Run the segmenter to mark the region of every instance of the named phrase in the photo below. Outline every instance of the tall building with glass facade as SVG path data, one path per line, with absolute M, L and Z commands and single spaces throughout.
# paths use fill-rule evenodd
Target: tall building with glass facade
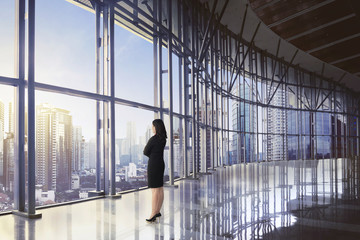
M 48 104 L 38 105 L 36 111 L 36 154 L 37 163 L 36 161 L 36 185 L 42 185 L 44 191 L 50 190 L 63 191 L 71 190 L 71 175 L 73 164 L 73 134 L 72 117 L 69 111 L 54 107 Z M 74 162 L 80 166 L 80 158 L 79 162 Z

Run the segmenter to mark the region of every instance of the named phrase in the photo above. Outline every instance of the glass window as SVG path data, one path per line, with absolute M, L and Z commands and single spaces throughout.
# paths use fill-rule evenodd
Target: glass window
M 11 77 L 15 77 L 15 64 L 14 66 L 15 58 L 15 53 L 14 55 L 15 47 L 15 0 L 2 0 L 0 3 L 0 27 L 1 31 L 0 42 L 0 76 Z
M 174 178 L 178 178 L 183 176 L 184 174 L 184 170 L 183 166 L 184 160 L 184 121 L 178 117 L 174 117 L 173 122 L 173 140 L 174 140 L 173 144 L 174 150 Z
M 15 135 L 14 122 L 15 118 L 14 109 L 14 87 L 0 85 L 0 201 L 0 212 L 13 210 L 14 194 L 16 187 L 14 184 L 15 162 Z
M 36 186 L 36 205 L 45 205 L 82 199 L 89 197 L 87 192 L 95 190 L 96 178 L 95 172 L 96 167 L 95 162 L 96 146 L 95 142 L 96 132 L 96 122 L 95 101 L 82 98 L 72 97 L 65 95 L 36 91 Z
M 302 114 L 303 121 L 302 122 L 302 134 L 309 135 L 310 133 L 310 113 L 306 111 L 303 111 Z
M 151 136 L 153 136 L 152 129 L 152 122 L 154 119 L 154 112 L 121 105 L 116 105 L 115 113 L 116 121 L 116 125 L 115 129 L 116 133 L 116 185 L 117 191 L 121 191 L 143 187 L 147 187 L 147 171 L 148 157 L 143 154 L 143 150 Z
M 154 83 L 153 44 L 150 42 L 119 26 L 115 26 L 115 93 L 116 97 L 129 100 L 143 103 L 149 105 L 154 105 Z M 167 61 L 167 58 L 163 59 Z
M 296 160 L 298 155 L 298 137 L 296 136 L 288 136 L 288 160 Z
M 299 133 L 297 131 L 298 124 L 297 115 L 297 111 L 291 110 L 287 110 L 287 128 L 288 134 L 295 134 Z
M 93 92 L 96 92 L 95 73 L 95 15 L 89 11 L 75 6 L 68 1 L 58 0 L 51 1 L 43 0 L 36 1 L 36 25 L 35 68 L 35 81 L 59 86 Z

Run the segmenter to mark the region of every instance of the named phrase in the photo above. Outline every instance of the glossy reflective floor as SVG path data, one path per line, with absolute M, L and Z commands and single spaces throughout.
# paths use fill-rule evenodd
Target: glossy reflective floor
M 359 182 L 360 160 L 339 159 L 335 160 L 305 161 L 274 162 L 257 164 L 237 165 L 219 169 L 211 175 L 204 175 L 198 180 L 184 180 L 177 182 L 178 188 L 165 188 L 165 199 L 162 211 L 163 216 L 157 224 L 147 224 L 144 219 L 149 217 L 151 192 L 147 190 L 126 194 L 120 199 L 102 199 L 76 204 L 40 210 L 43 215 L 41 220 L 28 220 L 21 217 L 10 215 L 0 216 L 0 239 L 72 239 L 76 240 L 83 239 L 307 239 L 360 239 L 360 186 Z

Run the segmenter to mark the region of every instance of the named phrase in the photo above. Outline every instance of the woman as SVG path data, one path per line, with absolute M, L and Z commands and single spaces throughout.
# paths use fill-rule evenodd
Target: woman
M 152 191 L 152 212 L 149 219 L 146 219 L 147 222 L 152 222 L 156 221 L 156 218 L 161 216 L 160 209 L 161 209 L 164 197 L 163 184 L 163 179 L 165 166 L 163 156 L 164 150 L 166 143 L 167 133 L 163 121 L 160 119 L 155 119 L 152 123 L 152 132 L 155 134 L 149 140 L 143 151 L 144 155 L 149 157 L 147 172 L 148 176 L 148 186 Z

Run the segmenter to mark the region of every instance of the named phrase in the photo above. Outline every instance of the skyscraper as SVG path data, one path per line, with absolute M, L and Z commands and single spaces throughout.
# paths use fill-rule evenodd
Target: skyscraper
M 269 132 L 267 144 L 267 156 L 268 160 L 275 161 L 287 159 L 284 153 L 284 149 L 287 149 L 286 143 L 284 135 L 287 130 L 287 126 L 286 113 L 283 109 L 275 108 L 269 108 L 268 111 L 268 134 Z M 279 88 L 276 92 L 270 104 L 277 106 L 285 106 L 285 91 Z M 275 90 L 273 88 L 271 92 Z
M 256 116 L 254 113 L 256 105 L 240 103 L 236 103 L 235 100 L 232 104 L 232 118 L 233 130 L 242 132 L 240 134 L 236 133 L 233 133 L 231 146 L 232 146 L 231 153 L 233 163 L 234 162 L 247 162 L 256 161 L 257 157 L 254 152 L 255 147 L 254 145 L 255 141 L 254 134 L 250 134 L 256 132 L 257 120 Z M 252 80 L 241 77 L 240 81 L 236 81 L 233 90 L 233 94 L 237 95 L 246 100 L 256 99 L 256 94 L 255 89 L 251 87 L 251 82 Z
M 136 126 L 135 122 L 131 121 L 129 122 L 127 122 L 127 132 L 126 137 L 129 142 L 130 148 L 130 162 L 138 163 L 137 162 L 138 159 L 135 157 L 137 156 L 136 149 L 136 130 Z
M 79 171 L 84 170 L 84 145 L 84 140 L 82 134 L 82 130 L 81 126 L 74 126 L 73 129 L 73 160 L 72 165 L 73 163 L 72 170 L 75 171 Z
M 88 148 L 89 162 L 89 168 L 92 169 L 96 168 L 96 140 L 94 139 L 90 139 Z
M 4 103 L 0 101 L 0 183 L 4 183 L 5 172 L 4 171 L 4 156 L 3 158 L 4 152 L 3 146 L 4 144 L 4 119 L 5 121 L 4 114 L 5 110 L 4 105 Z
M 36 107 L 36 183 L 42 185 L 44 191 L 50 190 L 63 191 L 71 189 L 72 152 L 72 117 L 69 111 L 51 106 L 47 104 L 43 104 Z

